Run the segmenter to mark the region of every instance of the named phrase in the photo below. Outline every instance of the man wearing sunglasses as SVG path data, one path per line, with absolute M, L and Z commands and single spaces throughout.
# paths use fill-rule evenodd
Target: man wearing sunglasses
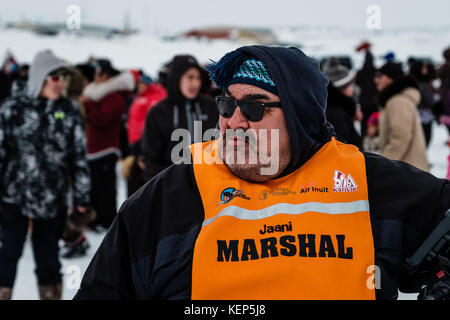
M 220 153 L 230 171 L 237 176 L 250 181 L 266 181 L 279 175 L 290 160 L 290 141 L 288 132 L 284 124 L 284 116 L 281 104 L 275 93 L 269 91 L 265 92 L 253 85 L 236 83 L 230 85 L 226 91 L 225 96 L 216 97 L 216 101 L 220 115 L 219 125 L 221 132 L 222 146 Z M 263 169 L 271 165 L 275 169 L 269 174 L 264 173 Z M 238 101 L 234 96 L 243 98 Z M 271 159 L 270 163 L 263 159 Z M 240 164 L 239 159 L 243 159 Z
M 218 140 L 191 145 L 193 164 L 175 164 L 159 174 L 126 201 L 87 270 L 75 299 L 397 299 L 399 287 L 419 291 L 419 286 L 408 278 L 403 264 L 441 220 L 450 206 L 450 186 L 447 180 L 437 178 L 407 164 L 360 152 L 355 146 L 344 144 L 335 139 L 333 127 L 325 119 L 328 79 L 320 71 L 318 64 L 296 48 L 247 46 L 229 53 L 209 67 L 211 79 L 225 93 L 216 99 L 220 115 Z M 277 161 L 276 172 L 262 173 L 269 164 Z
M 3 233 L 3 240 L 0 249 L 0 300 L 11 299 L 17 267 L 28 230 L 30 219 L 32 227 L 32 244 L 36 266 L 35 272 L 38 282 L 40 299 L 55 300 L 62 298 L 62 277 L 58 243 L 64 230 L 68 209 L 67 196 L 71 187 L 72 203 L 75 211 L 86 213 L 89 205 L 90 177 L 86 156 L 86 145 L 83 124 L 79 109 L 72 101 L 62 96 L 65 76 L 68 72 L 67 65 L 49 51 L 41 51 L 36 54 L 30 69 L 26 94 L 13 97 L 4 101 L 0 109 L 0 221 Z

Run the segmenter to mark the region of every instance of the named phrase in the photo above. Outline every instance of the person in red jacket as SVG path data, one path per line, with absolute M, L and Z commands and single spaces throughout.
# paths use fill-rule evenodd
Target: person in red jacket
M 166 89 L 160 84 L 152 81 L 150 77 L 146 75 L 141 75 L 138 86 L 137 96 L 130 107 L 127 130 L 128 128 L 128 135 L 130 146 L 135 144 L 140 140 L 144 128 L 146 115 L 150 108 L 160 101 L 167 97 Z
M 132 194 L 140 188 L 146 181 L 143 176 L 143 167 L 142 154 L 140 146 L 141 137 L 144 130 L 146 117 L 147 114 L 150 109 L 159 102 L 167 97 L 167 92 L 163 85 L 152 80 L 149 76 L 143 74 L 138 78 L 137 91 L 137 96 L 131 105 L 129 110 L 127 127 L 128 133 L 128 140 L 131 152 L 130 161 L 128 165 L 128 170 L 126 170 L 125 178 L 127 179 L 128 195 Z
M 86 117 L 88 158 L 91 171 L 92 188 L 91 193 L 92 205 L 97 213 L 97 217 L 92 226 L 93 229 L 109 228 L 116 214 L 116 173 L 115 169 L 117 160 L 121 156 L 119 139 L 121 126 L 122 116 L 126 109 L 126 101 L 121 93 L 133 89 L 134 81 L 132 74 L 128 72 L 120 73 L 114 69 L 107 60 L 100 60 L 96 69 L 95 81 L 83 90 L 83 101 Z

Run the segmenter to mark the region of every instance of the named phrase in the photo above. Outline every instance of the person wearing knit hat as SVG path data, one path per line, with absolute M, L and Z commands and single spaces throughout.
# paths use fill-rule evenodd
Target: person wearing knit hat
M 330 82 L 327 88 L 328 92 L 326 115 L 327 119 L 334 127 L 337 139 L 345 143 L 352 144 L 360 148 L 362 140 L 353 123 L 361 120 L 359 116 L 361 112 L 357 106 L 354 96 L 354 85 L 355 73 L 340 63 L 337 59 L 332 57 L 323 67 L 323 71 L 327 74 Z
M 378 127 L 379 129 L 379 112 L 375 112 L 370 115 L 370 116 L 367 121 L 367 132 L 363 139 L 362 145 L 364 150 L 368 152 L 379 154 L 380 153 L 379 140 Z
M 122 167 L 122 173 L 127 183 L 127 188 L 128 196 L 130 196 L 140 188 L 146 181 L 143 175 L 144 167 L 141 146 L 141 139 L 144 129 L 147 114 L 151 108 L 167 97 L 167 93 L 164 87 L 159 82 L 153 82 L 152 78 L 146 74 L 142 74 L 139 78 L 136 97 L 131 104 L 129 108 L 126 127 L 127 131 L 128 143 L 130 154 L 123 162 Z
M 144 83 L 147 85 L 151 85 L 149 84 L 153 83 L 153 79 L 149 76 L 145 74 L 142 74 L 139 79 L 139 82 Z
M 395 82 L 400 80 L 404 77 L 404 73 L 401 64 L 392 62 L 386 62 L 382 67 L 378 69 L 375 75 L 374 81 L 377 87 L 379 94 L 378 100 L 382 99 L 383 94 L 382 93 L 385 89 L 389 88 Z M 379 101 L 382 105 L 387 101 Z
M 382 67 L 378 69 L 378 73 L 382 75 L 384 75 L 390 78 L 395 81 L 396 80 L 400 79 L 404 76 L 404 72 L 401 63 L 391 62 L 386 62 Z
M 327 62 L 324 66 L 323 70 L 327 75 L 330 82 L 335 88 L 339 89 L 343 89 L 354 81 L 355 73 L 354 71 L 349 69 L 345 66 L 339 63 L 339 62 L 336 58 L 332 57 Z
M 124 204 L 110 230 L 84 275 L 76 300 L 89 299 L 276 300 L 323 299 L 396 299 L 399 287 L 419 290 L 422 283 L 416 283 L 403 268 L 405 261 L 436 226 L 450 206 L 450 182 L 435 177 L 401 162 L 395 162 L 373 154 L 360 152 L 357 147 L 339 142 L 326 118 L 328 78 L 320 70 L 319 63 L 295 47 L 244 46 L 228 53 L 208 67 L 211 79 L 224 93 L 215 99 L 220 116 L 215 140 L 196 143 L 190 146 L 191 157 L 172 165 L 153 178 Z M 377 265 L 375 284 L 367 285 L 367 267 Z M 234 162 L 236 154 L 244 154 L 243 161 Z M 250 153 L 263 156 L 251 161 Z
M 229 86 L 235 83 L 244 83 L 254 85 L 261 88 L 266 90 L 274 94 L 278 94 L 276 88 L 276 86 L 263 63 L 259 60 L 253 58 L 245 60 L 233 76 L 231 80 L 228 84 Z

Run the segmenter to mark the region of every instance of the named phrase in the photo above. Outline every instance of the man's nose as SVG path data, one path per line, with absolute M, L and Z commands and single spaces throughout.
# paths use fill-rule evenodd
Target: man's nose
M 249 124 L 247 120 L 244 117 L 239 106 L 235 109 L 233 116 L 228 120 L 228 125 L 230 129 L 236 129 L 241 128 L 245 129 L 249 128 Z

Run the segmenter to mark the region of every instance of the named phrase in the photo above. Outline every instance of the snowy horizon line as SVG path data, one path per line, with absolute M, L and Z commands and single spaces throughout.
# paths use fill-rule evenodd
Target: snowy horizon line
M 82 21 L 81 27 L 83 25 L 107 28 L 122 29 L 132 29 L 144 34 L 155 33 L 168 35 L 185 32 L 197 29 L 216 28 L 239 28 L 275 30 L 286 29 L 290 31 L 325 31 L 323 30 L 334 31 L 367 32 L 378 34 L 394 32 L 419 31 L 421 32 L 438 31 L 450 31 L 450 22 L 437 25 L 430 25 L 418 24 L 414 26 L 410 25 L 389 27 L 383 27 L 378 30 L 369 30 L 365 25 L 360 27 L 344 25 L 317 23 L 319 24 L 304 23 L 292 24 L 294 23 L 281 24 L 277 23 L 270 25 L 255 24 L 219 23 L 205 23 L 195 24 L 184 27 L 174 28 L 168 25 L 155 25 L 145 28 L 133 26 L 129 22 L 121 23 L 100 23 L 86 19 Z M 33 19 L 24 18 L 18 19 L 5 20 L 0 18 L 0 29 L 9 29 L 8 25 L 20 24 L 53 25 L 66 24 L 66 19 L 57 20 L 53 20 L 37 18 Z

